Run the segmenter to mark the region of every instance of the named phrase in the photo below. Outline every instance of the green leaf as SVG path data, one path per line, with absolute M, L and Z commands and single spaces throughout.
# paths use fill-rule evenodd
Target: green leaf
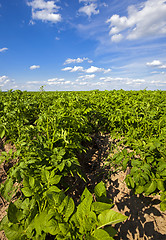
M 142 161 L 140 160 L 136 160 L 134 159 L 131 163 L 133 167 L 138 167 L 136 168 L 141 167 L 142 163 Z
M 23 180 L 23 186 L 26 187 L 30 187 L 29 182 L 29 177 L 27 176 L 25 176 Z M 21 164 L 22 164 L 22 163 L 21 162 Z M 24 164 L 24 163 L 23 162 L 23 164 Z
M 97 238 L 93 236 L 87 236 L 87 240 L 97 240 Z
M 80 223 L 79 218 L 77 212 L 73 214 L 70 220 L 72 224 L 73 222 L 74 224 L 78 229 L 80 225 Z
M 32 223 L 31 222 L 32 228 L 33 230 L 34 228 L 37 234 L 37 236 L 40 236 L 43 230 L 43 229 L 46 225 L 45 222 L 46 224 L 46 220 L 50 220 L 47 218 L 47 214 L 48 215 L 46 211 L 41 212 L 40 214 L 36 215 Z
M 34 188 L 35 182 L 35 181 L 34 177 L 30 176 L 29 177 L 29 186 L 30 184 L 31 188 Z
M 92 205 L 91 210 L 96 212 L 98 214 L 105 210 L 110 209 L 113 205 L 114 204 L 110 204 L 101 202 L 93 202 Z
M 160 180 L 157 180 L 157 188 L 162 191 L 165 191 L 164 181 Z
M 141 175 L 146 181 L 147 182 L 149 182 L 149 176 L 144 172 L 142 172 Z
M 160 174 L 162 177 L 166 177 L 166 170 L 165 170 L 160 173 Z
M 127 216 L 125 216 L 120 213 L 116 212 L 112 210 L 106 210 L 102 212 L 98 217 L 99 221 L 99 225 L 98 228 L 101 228 L 108 225 L 115 224 L 116 224 L 123 221 L 127 219 Z
M 62 177 L 62 175 L 55 175 L 55 176 L 49 179 L 50 184 L 52 185 L 56 184 L 55 185 L 59 183 Z
M 83 223 L 84 221 L 84 227 L 85 231 L 90 231 L 95 228 L 96 228 L 97 222 L 96 214 L 93 212 L 91 210 L 87 216 L 85 216 Z
M 42 169 L 41 172 L 41 178 L 44 183 L 47 183 L 50 175 L 49 171 L 48 171 L 44 169 Z
M 140 186 L 136 186 L 135 193 L 136 194 L 141 194 L 144 190 L 144 186 L 138 185 Z
M 15 189 L 14 185 L 13 187 L 14 182 L 13 184 L 13 180 L 12 178 L 8 178 L 5 182 L 5 183 L 0 186 L 0 191 L 3 197 L 8 201 L 10 201 L 14 193 Z
M 24 187 L 26 188 L 22 188 L 21 190 L 23 193 L 25 197 L 31 197 L 33 193 L 31 189 L 28 187 Z
M 8 156 L 8 153 L 5 151 L 3 151 L 0 153 L 6 157 Z
M 166 163 L 164 162 L 160 164 L 157 170 L 159 171 L 157 172 L 161 172 L 166 169 Z
M 2 139 L 5 135 L 5 129 L 1 124 L 0 126 L 0 138 Z
M 161 201 L 166 200 L 166 191 L 164 192 L 162 192 L 161 195 L 160 199 Z
M 30 203 L 30 202 L 29 198 L 24 198 L 26 199 L 22 202 L 21 207 L 22 210 L 23 208 L 23 213 L 26 215 L 28 215 L 30 211 L 29 207 Z
M 91 197 L 85 198 L 84 199 L 78 206 L 77 209 L 77 216 L 80 220 L 81 222 L 84 217 L 85 219 L 85 216 L 89 214 L 91 206 L 93 199 L 92 194 Z
M 63 211 L 64 215 L 65 215 L 65 219 L 63 220 L 67 221 L 74 211 L 75 207 L 75 205 L 73 199 L 68 197 L 68 201 Z
M 69 230 L 69 227 L 67 223 L 59 223 L 58 225 L 59 227 L 60 232 L 61 231 L 63 235 L 66 235 Z
M 47 192 L 49 193 L 50 192 L 56 192 L 57 193 L 62 191 L 56 186 L 51 186 L 48 190 Z
M 101 197 L 102 195 L 106 196 L 106 190 L 105 185 L 102 181 L 96 185 L 94 189 L 95 194 L 97 197 Z
M 19 240 L 26 239 L 26 236 L 24 236 L 23 231 L 23 230 L 22 226 L 20 226 L 16 224 L 12 225 L 10 227 L 6 227 L 4 228 L 5 234 L 7 238 L 7 239 L 12 240 L 17 240 L 15 239 Z
M 7 215 L 5 215 L 0 222 L 0 231 L 4 230 L 5 225 L 8 225 L 8 220 Z
M 130 173 L 130 175 L 135 175 L 136 171 L 137 173 L 139 169 L 136 167 L 132 167 Z
M 133 178 L 129 175 L 127 175 L 125 180 L 128 187 L 130 188 L 134 188 L 135 184 Z
M 165 200 L 160 203 L 160 207 L 161 211 L 165 211 L 166 209 L 166 200 Z
M 60 192 L 53 192 L 51 196 L 53 200 L 53 206 L 51 207 L 59 207 L 64 199 L 65 199 L 65 195 L 62 191 Z
M 94 237 L 98 240 L 113 240 L 113 239 L 109 234 L 109 233 L 102 229 L 96 229 L 93 234 Z
M 129 158 L 126 157 L 123 161 L 122 164 L 124 169 L 128 168 L 127 167 L 128 161 L 129 163 Z
M 9 204 L 8 211 L 7 215 L 10 222 L 14 223 L 18 223 L 23 217 L 23 212 L 18 209 L 15 205 L 16 204 L 13 204 L 12 202 Z
M 154 161 L 154 157 L 153 156 L 149 156 L 146 158 L 147 162 L 148 163 L 152 163 Z
M 152 193 L 156 190 L 157 186 L 157 184 L 155 180 L 153 180 L 148 188 L 145 193 L 148 195 Z
M 84 198 L 91 198 L 92 196 L 92 195 L 86 187 L 85 188 L 81 196 L 81 200 L 82 202 Z
M 65 166 L 65 161 L 61 161 L 63 162 L 56 167 L 58 168 L 60 172 L 62 172 Z
M 13 151 L 13 149 L 11 148 L 8 153 L 10 155 L 12 155 Z
M 155 139 L 153 142 L 153 145 L 157 148 L 159 148 L 161 146 L 161 142 L 159 140 Z
M 110 226 L 106 226 L 105 228 L 104 226 L 104 230 L 109 233 L 110 236 L 113 237 L 117 234 L 117 232 L 114 228 Z
M 45 229 L 46 233 L 50 233 L 51 235 L 55 235 L 59 233 L 60 230 L 59 229 L 57 221 L 53 219 L 52 219 L 48 221 L 45 227 Z

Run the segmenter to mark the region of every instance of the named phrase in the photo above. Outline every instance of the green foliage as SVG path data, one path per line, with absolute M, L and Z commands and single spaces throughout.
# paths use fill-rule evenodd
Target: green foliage
M 45 239 L 49 234 L 58 239 L 97 239 L 112 239 L 117 232 L 110 226 L 126 219 L 126 217 L 111 210 L 112 204 L 108 198 L 104 184 L 100 182 L 94 189 L 94 194 L 91 194 L 87 188 L 82 193 L 79 204 L 75 204 L 73 199 L 67 195 L 71 188 L 70 178 L 74 183 L 79 177 L 86 181 L 86 177 L 82 174 L 77 157 L 78 153 L 86 150 L 87 143 L 91 141 L 91 136 L 99 132 L 109 132 L 114 140 L 111 147 L 111 153 L 110 164 L 117 170 L 130 170 L 125 180 L 128 187 L 134 190 L 135 194 L 159 194 L 161 201 L 160 207 L 162 211 L 166 211 L 166 119 L 165 115 L 166 109 L 166 93 L 162 91 L 117 91 L 61 92 L 45 92 L 42 85 L 39 93 L 32 93 L 17 91 L 1 92 L 0 97 L 0 138 L 12 143 L 16 146 L 16 151 L 11 150 L 7 153 L 2 151 L 0 161 L 9 162 L 13 159 L 16 163 L 8 172 L 8 177 L 5 183 L 0 185 L 0 194 L 10 203 L 6 215 L 1 222 L 0 229 L 4 229 L 8 240 L 37 239 L 35 240 Z M 21 197 L 14 202 L 12 201 L 16 195 Z
M 35 195 L 30 194 L 24 195 L 25 197 L 16 201 L 15 203 L 10 203 L 8 210 L 7 216 L 5 216 L 1 222 L 0 229 L 4 230 L 6 235 L 9 240 L 24 239 L 45 239 L 47 234 L 53 235 L 57 239 L 100 239 L 101 237 L 104 239 L 112 239 L 116 232 L 110 225 L 118 223 L 127 219 L 127 217 L 110 209 L 113 205 L 97 201 L 94 202 L 92 195 L 86 187 L 82 194 L 79 205 L 75 206 L 73 199 L 65 195 L 63 191 L 52 188 L 43 193 L 46 202 L 43 208 L 43 203 L 38 200 Z M 103 194 L 103 189 L 104 185 L 101 181 L 96 187 L 100 196 Z M 30 179 L 29 183 L 33 188 L 35 185 L 34 180 Z

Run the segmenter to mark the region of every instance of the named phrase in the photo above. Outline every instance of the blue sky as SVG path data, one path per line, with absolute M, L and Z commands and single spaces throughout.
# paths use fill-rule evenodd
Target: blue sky
M 162 0 L 107 0 L 103 1 L 99 0 L 52 0 L 48 1 L 44 0 L 0 0 L 0 88 L 3 90 L 16 89 L 32 91 L 38 91 L 42 85 L 45 90 L 91 90 L 95 89 L 106 90 L 118 89 L 131 90 L 138 90 L 142 89 L 153 90 L 161 89 L 166 91 L 166 1 Z

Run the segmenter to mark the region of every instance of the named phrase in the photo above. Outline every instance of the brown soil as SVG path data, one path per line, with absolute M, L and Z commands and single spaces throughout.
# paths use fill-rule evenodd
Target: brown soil
M 160 203 L 159 196 L 150 196 L 146 197 L 142 195 L 134 195 L 132 190 L 128 189 L 124 181 L 125 177 L 130 172 L 128 168 L 125 173 L 123 171 L 115 172 L 110 169 L 109 165 L 105 166 L 105 163 L 107 163 L 107 159 L 110 155 L 111 144 L 116 144 L 117 140 L 111 139 L 109 134 L 93 136 L 93 143 L 86 154 L 84 152 L 79 158 L 80 162 L 83 170 L 86 174 L 89 180 L 88 185 L 89 188 L 93 189 L 95 185 L 101 181 L 101 180 L 105 182 L 107 187 L 108 195 L 113 201 L 114 205 L 112 209 L 125 215 L 129 217 L 125 222 L 114 225 L 118 232 L 116 236 L 115 235 L 115 240 L 166 240 L 166 211 L 164 212 L 160 211 Z M 129 152 L 132 150 L 128 149 L 126 150 Z M 124 145 L 119 148 L 123 149 Z
M 87 179 L 87 183 L 88 189 L 94 189 L 94 186 L 102 180 L 107 184 L 108 195 L 112 200 L 114 204 L 113 210 L 117 211 L 129 217 L 125 222 L 114 225 L 118 232 L 114 240 L 166 240 L 166 212 L 160 212 L 160 201 L 158 196 L 150 196 L 146 197 L 142 195 L 134 195 L 132 191 L 128 189 L 124 181 L 125 178 L 129 171 L 127 170 L 125 173 L 121 171 L 119 172 L 109 171 L 111 170 L 109 166 L 104 166 L 110 153 L 111 144 L 115 144 L 116 141 L 112 140 L 108 134 L 102 135 L 92 135 L 93 142 L 89 144 L 87 153 L 78 154 L 78 158 L 81 165 L 81 168 Z M 78 199 L 86 184 L 79 180 L 73 184 L 77 185 L 70 192 L 75 199 L 76 202 Z M 6 213 L 8 205 L 0 196 L 0 221 Z M 6 178 L 7 174 L 4 170 L 4 166 L 2 163 L 0 166 L 0 183 L 4 182 Z M 0 142 L 0 147 L 2 150 L 9 151 L 12 146 L 10 145 L 5 145 L 4 149 L 3 148 L 3 144 L 4 143 Z M 0 232 L 0 240 L 7 240 L 3 232 Z M 78 188 L 78 192 L 73 190 Z

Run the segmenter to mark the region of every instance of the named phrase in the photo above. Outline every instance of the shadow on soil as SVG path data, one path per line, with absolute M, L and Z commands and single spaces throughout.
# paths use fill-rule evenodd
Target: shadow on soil
M 153 197 L 146 197 L 142 195 L 134 195 L 132 191 L 127 188 L 124 182 L 118 180 L 122 177 L 124 178 L 126 174 L 122 172 L 112 179 L 110 175 L 108 175 L 109 170 L 108 167 L 103 167 L 103 163 L 108 157 L 110 148 L 113 143 L 110 139 L 109 135 L 96 135 L 92 137 L 93 140 L 89 147 L 87 152 L 79 155 L 78 158 L 81 165 L 82 170 L 85 174 L 88 180 L 86 185 L 89 189 L 93 191 L 95 185 L 101 181 L 108 183 L 108 193 L 109 197 L 114 201 L 115 206 L 114 210 L 120 212 L 128 217 L 127 221 L 115 225 L 115 229 L 117 229 L 118 233 L 116 237 L 113 237 L 117 240 L 150 240 L 165 240 L 166 236 L 163 232 L 163 230 L 165 234 L 166 220 L 166 214 L 161 212 L 159 206 L 160 200 Z M 83 190 L 84 189 L 85 185 L 84 183 Z
M 166 238 L 166 234 L 164 234 L 160 233 L 161 222 L 164 228 L 164 222 L 166 218 L 163 218 L 165 214 L 159 211 L 159 206 L 160 200 L 156 199 L 154 199 L 151 197 L 138 196 L 134 195 L 131 190 L 130 194 L 124 194 L 122 197 L 119 202 L 115 201 L 114 202 L 118 211 L 128 216 L 128 218 L 124 223 L 120 223 L 115 226 L 115 227 L 118 231 L 118 236 L 115 237 L 115 240 L 124 239 L 122 240 L 135 239 L 133 240 L 138 239 L 137 240 L 141 239 L 146 240 L 150 239 L 153 240 L 165 240 Z

